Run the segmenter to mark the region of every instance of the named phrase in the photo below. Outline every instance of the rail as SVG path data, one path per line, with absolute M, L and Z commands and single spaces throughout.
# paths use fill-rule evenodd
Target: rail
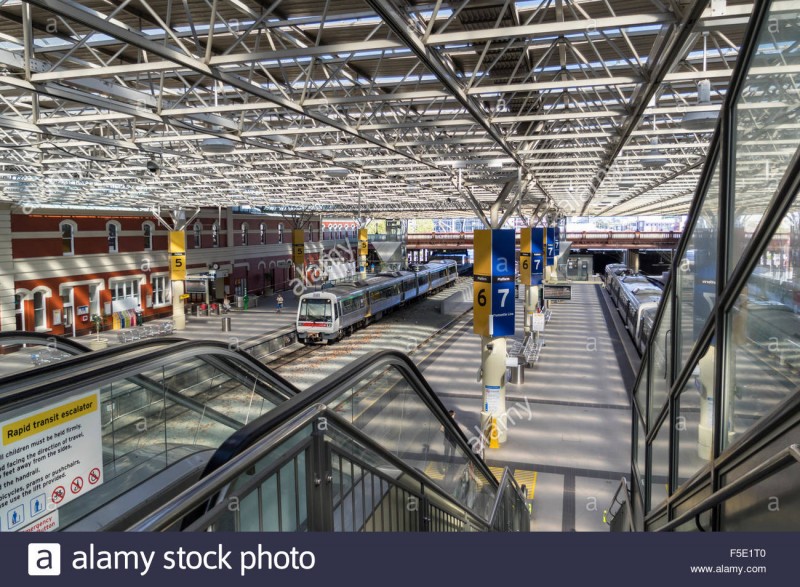
M 749 471 L 735 481 L 719 490 L 686 512 L 655 531 L 670 531 L 680 526 L 690 520 L 699 518 L 699 516 L 730 498 L 735 496 L 764 479 L 793 464 L 800 463 L 800 445 L 792 444 Z

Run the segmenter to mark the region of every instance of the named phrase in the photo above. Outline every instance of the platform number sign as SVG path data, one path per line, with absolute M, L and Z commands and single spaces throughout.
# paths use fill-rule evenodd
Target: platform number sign
M 474 297 L 474 333 L 485 336 L 509 336 L 514 334 L 515 316 L 515 265 L 514 260 L 516 239 L 514 230 L 475 230 L 474 235 L 474 246 L 475 254 L 473 291 Z
M 305 251 L 304 242 L 305 238 L 303 229 L 292 229 L 292 262 L 297 267 L 305 266 Z
M 168 247 L 170 256 L 170 277 L 171 281 L 182 281 L 186 279 L 186 258 L 185 235 L 185 231 L 170 231 L 169 236 L 169 243 Z
M 555 228 L 551 227 L 546 228 L 546 263 L 548 267 L 554 265 L 555 257 L 556 253 L 555 252 L 556 243 L 555 245 Z
M 540 227 L 531 229 L 531 281 L 530 285 L 539 285 L 543 282 L 544 262 L 544 229 Z
M 519 267 L 520 279 L 522 285 L 531 286 L 532 262 L 531 253 L 532 245 L 531 241 L 532 235 L 532 228 L 521 228 L 520 233 Z

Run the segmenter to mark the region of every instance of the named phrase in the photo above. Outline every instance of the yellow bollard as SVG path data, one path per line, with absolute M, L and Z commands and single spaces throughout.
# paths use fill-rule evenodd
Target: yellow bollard
M 497 428 L 497 420 L 495 416 L 492 416 L 491 419 L 490 431 L 489 446 L 490 449 L 494 448 L 495 449 L 500 448 L 499 439 L 499 432 Z

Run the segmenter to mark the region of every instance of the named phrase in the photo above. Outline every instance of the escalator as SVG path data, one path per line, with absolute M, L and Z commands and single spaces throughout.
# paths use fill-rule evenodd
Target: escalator
M 528 530 L 528 512 L 519 488 L 508 473 L 498 483 L 411 361 L 400 353 L 386 352 L 368 355 L 302 393 L 247 354 L 218 343 L 161 339 L 89 353 L 74 348 L 76 355 L 0 379 L 0 424 L 5 426 L 88 397 L 98 398 L 97 425 L 84 430 L 101 449 L 102 481 L 78 496 L 71 496 L 70 471 L 60 489 L 69 498 L 55 508 L 59 531 L 198 529 L 228 530 L 407 531 Z M 52 501 L 53 487 L 45 487 L 44 501 Z M 56 463 L 72 460 L 66 455 L 58 455 Z
M 128 529 L 138 531 L 429 531 L 529 531 L 529 514 L 523 494 L 507 469 L 499 482 L 473 450 L 476 439 L 467 440 L 411 360 L 401 353 L 386 351 L 369 354 L 315 385 L 234 433 L 211 457 L 201 480 Z
M 24 371 L 17 370 L 0 379 L 0 421 L 5 459 L 0 459 L 0 479 L 11 484 L 0 495 L 0 512 L 8 520 L 0 530 L 20 530 L 45 515 L 57 516 L 56 528 L 75 530 L 121 529 L 198 480 L 215 450 L 235 432 L 296 395 L 298 390 L 249 355 L 221 343 L 159 339 L 92 352 L 82 352 L 80 345 L 59 340 L 56 347 L 66 355 L 57 361 Z M 28 335 L 17 335 L 16 339 L 3 337 L 4 348 L 42 346 Z M 84 409 L 80 417 L 70 415 Z

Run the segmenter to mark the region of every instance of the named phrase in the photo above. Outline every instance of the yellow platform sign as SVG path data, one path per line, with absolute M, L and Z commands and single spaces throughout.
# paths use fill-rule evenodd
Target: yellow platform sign
M 531 257 L 532 251 L 532 228 L 522 228 L 520 232 L 519 270 L 521 283 L 527 286 L 531 286 L 531 275 L 532 261 Z
M 295 266 L 303 266 L 305 262 L 304 233 L 304 229 L 292 229 L 292 260 Z
M 185 253 L 170 253 L 170 279 L 173 281 L 182 281 L 186 279 L 186 257 Z

